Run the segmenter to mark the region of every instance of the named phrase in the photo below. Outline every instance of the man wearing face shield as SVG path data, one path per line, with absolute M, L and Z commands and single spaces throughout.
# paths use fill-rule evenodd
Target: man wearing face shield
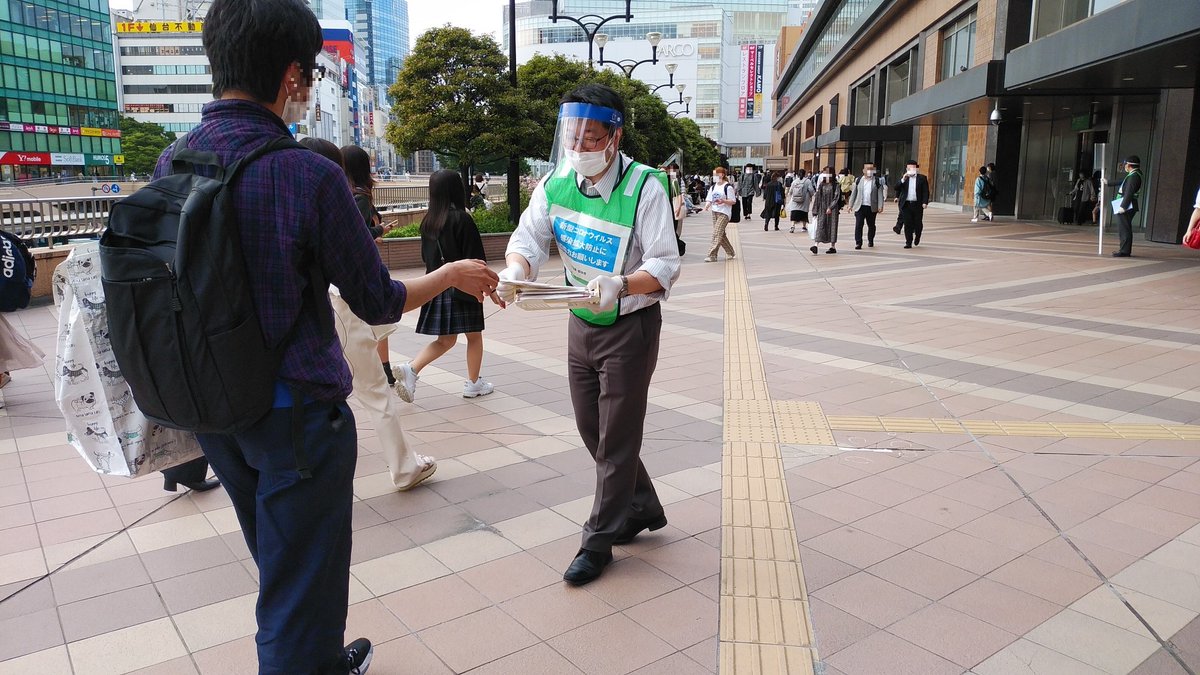
M 551 158 L 557 166 L 536 188 L 505 253 L 508 266 L 501 274 L 497 292 L 508 301 L 516 294 L 510 282 L 536 278 L 540 267 L 548 261 L 550 241 L 556 241 L 565 267 L 565 283 L 590 288 L 599 298 L 594 308 L 571 310 L 568 337 L 568 375 L 577 428 L 596 465 L 596 489 L 593 510 L 584 528 L 581 548 L 564 575 L 564 580 L 576 586 L 595 580 L 612 559 L 611 546 L 629 542 L 644 529 L 657 530 L 667 523 L 661 502 L 639 458 L 650 382 L 657 360 L 661 322 L 660 301 L 667 299 L 680 268 L 666 174 L 630 159 L 620 151 L 626 107 L 618 94 L 609 87 L 586 83 L 563 98 Z

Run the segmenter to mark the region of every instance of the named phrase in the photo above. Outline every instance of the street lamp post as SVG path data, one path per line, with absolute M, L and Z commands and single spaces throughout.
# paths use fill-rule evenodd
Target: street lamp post
M 520 175 L 519 157 L 514 154 L 509 157 L 506 175 L 507 201 L 509 209 L 509 222 L 515 226 L 519 221 L 520 215 Z M 518 84 L 517 71 L 516 26 L 516 0 L 509 0 L 508 14 L 509 22 L 509 78 L 511 86 L 516 89 Z M 557 2 L 555 2 L 555 13 L 557 14 Z
M 637 61 L 630 59 L 624 59 L 617 61 L 604 59 L 604 48 L 609 40 L 609 35 L 601 33 L 594 36 L 594 41 L 599 50 L 599 58 L 597 62 L 601 65 L 608 64 L 619 66 L 623 71 L 627 79 L 632 79 L 632 75 L 635 69 L 644 64 L 654 64 L 658 63 L 657 54 L 657 48 L 662 38 L 662 33 L 655 31 L 646 33 L 646 40 L 651 44 L 652 54 L 650 58 Z
M 693 98 L 691 96 L 683 97 L 681 95 L 681 100 L 668 103 L 668 106 L 681 103 L 685 105 L 685 110 L 671 113 L 671 117 L 675 118 L 682 114 L 686 114 L 690 113 L 690 102 Z
M 669 63 L 664 66 L 669 75 L 669 79 L 668 83 L 661 84 L 651 88 L 651 93 L 655 93 L 660 89 L 666 87 L 674 87 L 673 77 L 678 65 L 673 63 Z
M 625 0 L 625 14 L 618 14 L 606 17 L 594 14 L 585 15 L 578 18 L 566 15 L 560 15 L 558 11 L 558 0 L 552 0 L 552 14 L 548 18 L 553 24 L 561 20 L 569 21 L 576 24 L 584 33 L 588 42 L 589 52 L 588 57 L 589 67 L 593 66 L 594 61 L 593 52 L 593 43 L 598 36 L 599 30 L 608 22 L 619 19 L 629 23 L 633 17 L 631 10 L 632 0 Z M 601 51 L 601 58 L 602 62 L 603 41 L 599 44 Z M 510 8 L 510 16 L 515 15 L 514 11 Z M 510 0 L 510 3 L 515 3 L 515 0 Z M 608 39 L 605 34 L 604 41 Z

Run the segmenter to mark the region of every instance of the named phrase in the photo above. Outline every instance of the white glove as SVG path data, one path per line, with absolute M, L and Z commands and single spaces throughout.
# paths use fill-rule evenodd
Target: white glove
M 619 293 L 624 284 L 620 276 L 598 276 L 590 281 L 586 288 L 599 296 L 599 306 L 596 312 L 601 313 L 609 311 L 616 307 Z
M 511 264 L 498 274 L 499 281 L 495 290 L 498 296 L 506 303 L 511 303 L 515 300 L 516 290 L 510 282 L 517 281 L 525 281 L 526 277 L 524 269 L 520 264 Z

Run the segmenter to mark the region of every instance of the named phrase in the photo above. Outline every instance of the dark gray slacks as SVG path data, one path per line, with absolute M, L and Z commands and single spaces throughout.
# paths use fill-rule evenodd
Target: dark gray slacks
M 595 326 L 573 315 L 570 319 L 568 337 L 568 377 L 578 432 L 596 463 L 596 487 L 592 512 L 583 530 L 582 548 L 599 552 L 609 551 L 617 531 L 629 516 L 654 518 L 664 511 L 640 457 L 649 386 L 657 361 L 661 323 L 661 307 L 656 303 L 644 309 L 621 317 L 612 326 Z

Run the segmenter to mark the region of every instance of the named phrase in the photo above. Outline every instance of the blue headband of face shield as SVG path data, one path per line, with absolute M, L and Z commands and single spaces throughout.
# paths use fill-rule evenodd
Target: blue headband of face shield
M 573 102 L 562 104 L 560 108 L 559 119 L 569 118 L 594 120 L 614 128 L 619 128 L 623 126 L 623 115 L 614 109 L 586 103 Z

